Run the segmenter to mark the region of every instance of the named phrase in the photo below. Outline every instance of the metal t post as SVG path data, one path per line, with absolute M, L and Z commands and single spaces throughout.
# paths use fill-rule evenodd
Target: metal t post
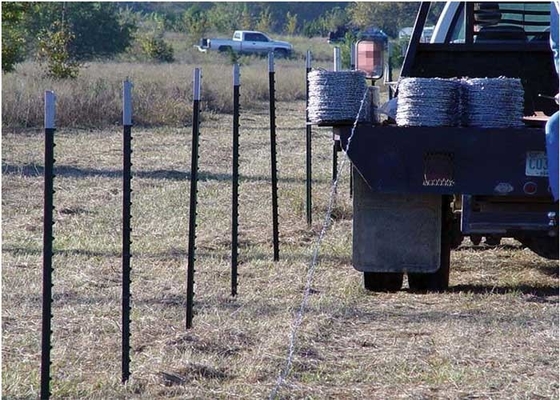
M 350 68 L 353 72 L 356 68 L 356 45 L 355 43 L 351 43 L 350 54 Z M 349 162 L 350 167 L 349 182 L 349 192 L 350 198 L 352 198 L 353 192 L 353 165 L 350 159 Z
M 51 338 L 52 332 L 51 328 L 52 316 L 52 279 L 53 269 L 52 265 L 53 249 L 53 228 L 54 222 L 53 218 L 54 202 L 54 158 L 55 108 L 56 97 L 54 91 L 46 91 L 44 97 L 45 157 L 44 184 L 43 251 L 43 287 L 42 310 L 42 339 L 41 362 L 41 380 L 40 397 L 42 400 L 50 398 L 50 384 L 51 348 Z
M 338 157 L 337 153 L 340 146 L 340 138 L 333 134 L 332 162 L 333 163 L 332 168 L 332 181 L 335 182 L 337 178 Z M 334 51 L 334 71 L 337 72 L 341 70 L 341 65 L 340 48 L 335 46 Z
M 276 150 L 276 121 L 275 104 L 274 53 L 269 51 L 269 77 L 270 127 L 271 153 L 271 169 L 272 191 L 272 208 L 273 230 L 273 253 L 274 261 L 279 261 L 279 238 L 278 215 L 278 190 Z
M 193 310 L 195 261 L 196 239 L 196 220 L 197 214 L 196 210 L 197 202 L 198 162 L 199 154 L 199 125 L 200 103 L 200 88 L 201 72 L 200 68 L 195 68 L 193 80 L 193 120 L 191 158 L 191 178 L 190 193 L 189 226 L 188 256 L 187 273 L 187 294 L 186 317 L 186 329 L 192 328 Z
M 123 82 L 123 210 L 122 251 L 122 358 L 121 362 L 122 366 L 122 383 L 126 382 L 130 376 L 130 328 L 131 272 L 131 181 L 131 171 L 132 137 L 131 133 L 132 129 L 132 84 L 128 79 Z
M 238 276 L 238 221 L 239 215 L 238 211 L 239 199 L 239 125 L 240 109 L 239 105 L 240 95 L 240 75 L 239 64 L 235 63 L 233 67 L 233 146 L 232 181 L 232 230 L 231 271 L 231 296 L 237 296 Z
M 309 118 L 309 74 L 311 71 L 311 51 L 308 50 L 306 56 L 306 213 L 308 226 L 311 227 L 312 221 L 312 127 Z

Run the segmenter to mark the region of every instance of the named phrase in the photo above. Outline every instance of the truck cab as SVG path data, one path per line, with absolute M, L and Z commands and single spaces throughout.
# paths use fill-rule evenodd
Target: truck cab
M 448 2 L 444 7 L 429 43 L 421 41 L 431 3 L 421 3 L 401 72 L 401 77 L 434 78 L 485 78 L 504 77 L 520 79 L 524 89 L 523 124 L 518 128 L 443 127 L 360 124 L 353 130 L 350 126 L 335 126 L 334 131 L 345 149 L 351 134 L 352 138 L 347 154 L 353 164 L 354 189 L 353 252 L 353 267 L 364 273 L 365 289 L 376 291 L 395 291 L 401 289 L 404 273 L 408 274 L 410 290 L 446 290 L 449 284 L 450 250 L 459 245 L 465 236 L 470 236 L 475 243 L 478 237 L 513 237 L 544 258 L 558 259 L 557 205 L 550 194 L 546 161 L 544 128 L 547 118 L 559 109 L 556 103 L 542 96 L 554 96 L 558 90 L 558 80 L 549 45 L 550 3 L 536 2 L 489 3 L 485 2 Z

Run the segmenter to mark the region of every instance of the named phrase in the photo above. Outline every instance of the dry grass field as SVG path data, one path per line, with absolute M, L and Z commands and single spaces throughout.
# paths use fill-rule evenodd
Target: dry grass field
M 279 211 L 280 215 L 280 262 L 273 262 L 271 211 L 270 157 L 266 58 L 241 58 L 240 240 L 239 295 L 230 297 L 231 213 L 231 61 L 219 55 L 196 53 L 180 35 L 168 38 L 175 46 L 177 62 L 167 65 L 140 63 L 129 55 L 118 62 L 96 62 L 85 65 L 76 81 L 50 81 L 35 63 L 22 63 L 15 72 L 2 77 L 2 399 L 35 399 L 39 397 L 41 335 L 43 167 L 42 92 L 52 88 L 58 95 L 57 109 L 54 248 L 52 392 L 56 399 L 269 399 L 286 364 L 292 328 L 302 301 L 315 244 L 327 212 L 331 183 L 331 134 L 328 128 L 313 128 L 313 227 L 307 227 L 305 212 L 304 52 L 311 47 L 315 67 L 331 68 L 332 48 L 321 38 L 287 38 L 296 48 L 294 59 L 277 61 Z M 277 397 L 287 399 L 558 399 L 558 263 L 540 258 L 510 239 L 497 248 L 474 247 L 467 239 L 452 255 L 451 289 L 446 293 L 417 295 L 406 290 L 392 294 L 372 294 L 363 290 L 362 275 L 351 267 L 351 204 L 347 164 L 340 182 L 329 229 L 321 245 L 306 311 L 297 333 L 292 368 Z M 134 83 L 133 175 L 132 212 L 132 377 L 127 385 L 120 384 L 122 147 L 120 104 L 121 82 L 127 75 Z M 203 88 L 194 315 L 193 330 L 185 330 L 186 276 L 191 153 L 191 85 L 193 67 L 203 67 Z
M 132 378 L 126 386 L 120 384 L 121 208 L 122 135 L 119 127 L 102 131 L 59 128 L 56 134 L 55 232 L 52 375 L 53 398 L 80 399 L 268 399 L 286 362 L 291 328 L 302 298 L 314 245 L 326 212 L 331 182 L 331 142 L 328 128 L 313 129 L 314 223 L 310 230 L 305 221 L 305 149 L 304 102 L 278 103 L 278 157 L 280 225 L 280 262 L 272 262 L 272 244 L 268 116 L 266 111 L 244 109 L 241 116 L 239 295 L 230 297 L 231 115 L 206 115 L 201 130 L 194 328 L 185 331 L 185 310 L 191 128 L 133 129 L 132 284 Z M 363 289 L 361 275 L 351 267 L 351 200 L 348 193 L 348 168 L 344 169 L 332 218 L 332 225 L 322 244 L 306 312 L 296 338 L 295 354 L 291 371 L 277 397 L 287 399 L 558 399 L 558 263 L 540 258 L 511 240 L 496 248 L 475 247 L 467 240 L 452 255 L 451 289 L 443 294 L 415 294 L 405 290 L 392 294 L 370 294 Z M 16 131 L 2 130 L 2 397 L 8 399 L 38 399 L 41 331 L 43 136 L 41 130 Z

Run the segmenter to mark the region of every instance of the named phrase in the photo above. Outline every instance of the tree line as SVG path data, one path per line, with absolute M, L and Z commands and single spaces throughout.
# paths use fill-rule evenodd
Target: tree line
M 330 2 L 211 2 L 163 3 L 124 2 L 3 2 L 2 7 L 2 71 L 7 72 L 12 71 L 17 63 L 29 58 L 35 58 L 47 64 L 47 69 L 52 76 L 66 78 L 75 76 L 81 63 L 92 59 L 111 58 L 135 46 L 149 58 L 158 61 L 173 61 L 173 49 L 164 39 L 164 33 L 168 31 L 183 32 L 191 43 L 195 43 L 202 37 L 211 33 L 229 36 L 235 29 L 253 29 L 275 34 L 315 36 L 324 36 L 342 26 L 351 26 L 358 29 L 374 26 L 381 29 L 391 37 L 397 37 L 400 28 L 413 25 L 419 2 L 356 2 L 352 3 Z M 438 10 L 432 10 L 433 18 Z

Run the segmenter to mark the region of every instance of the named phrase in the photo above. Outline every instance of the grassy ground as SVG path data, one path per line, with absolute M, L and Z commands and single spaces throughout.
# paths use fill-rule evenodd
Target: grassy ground
M 45 90 L 54 90 L 57 96 L 57 124 L 67 127 L 112 127 L 120 122 L 122 82 L 128 78 L 134 83 L 133 99 L 135 112 L 135 123 L 140 126 L 165 126 L 180 127 L 190 123 L 191 116 L 193 68 L 202 68 L 202 79 L 203 107 L 205 111 L 215 113 L 232 113 L 231 89 L 232 83 L 232 56 L 213 52 L 201 53 L 189 43 L 185 34 L 169 34 L 168 40 L 176 50 L 176 62 L 159 64 L 138 57 L 138 48 L 116 59 L 84 63 L 76 80 L 59 80 L 46 77 L 44 68 L 31 60 L 17 65 L 14 73 L 2 73 L 2 127 L 41 127 L 43 122 L 43 95 Z M 290 78 L 277 80 L 277 101 L 305 100 L 305 55 L 307 50 L 312 50 L 313 68 L 332 68 L 333 48 L 322 38 L 293 37 L 294 55 L 288 59 L 275 59 L 275 66 L 279 76 L 283 74 Z M 240 56 L 239 61 L 242 87 L 241 100 L 246 109 L 262 107 L 264 101 L 268 101 L 268 60 L 266 56 Z
M 120 385 L 120 253 L 122 160 L 120 128 L 102 131 L 60 129 L 56 134 L 54 298 L 52 388 L 54 398 L 90 399 L 221 398 L 266 398 L 270 394 L 285 363 L 293 318 L 300 305 L 312 249 L 326 210 L 330 184 L 331 146 L 329 129 L 314 129 L 314 224 L 309 230 L 305 221 L 305 135 L 303 102 L 284 102 L 278 105 L 278 152 L 281 260 L 272 262 L 272 245 L 268 117 L 266 111 L 243 110 L 241 119 L 240 252 L 239 297 L 230 298 L 231 115 L 209 115 L 201 126 L 199 205 L 194 329 L 185 331 L 186 260 L 190 166 L 191 128 L 135 129 L 133 142 L 132 377 L 128 385 Z M 370 294 L 362 288 L 362 276 L 351 267 L 351 208 L 347 167 L 342 178 L 332 226 L 323 243 L 307 310 L 298 334 L 292 370 L 278 398 L 463 399 L 521 399 L 558 398 L 558 264 L 535 255 L 512 240 L 493 250 L 472 246 L 468 240 L 452 255 L 451 290 L 442 294 L 413 294 L 406 290 L 393 294 Z M 38 398 L 41 324 L 43 144 L 41 131 L 14 132 L 4 129 L 2 159 L 2 302 L 2 397 L 9 399 Z

